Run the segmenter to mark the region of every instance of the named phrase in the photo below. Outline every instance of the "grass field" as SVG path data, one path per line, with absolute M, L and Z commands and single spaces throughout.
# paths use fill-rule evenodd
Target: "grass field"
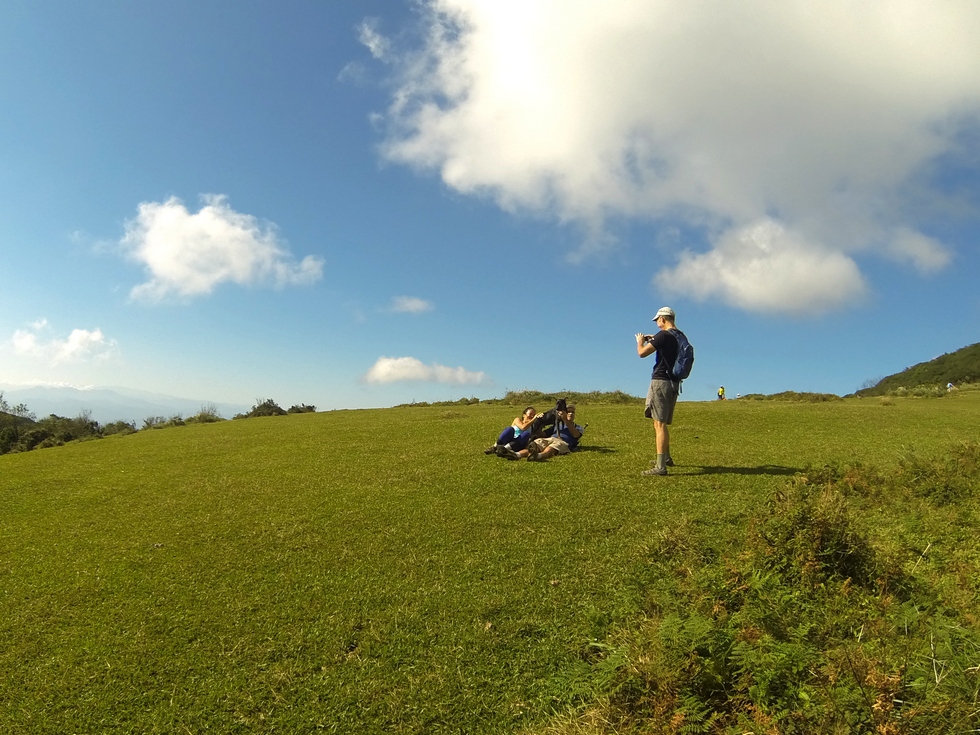
M 873 467 L 888 473 L 912 456 L 944 456 L 954 444 L 978 440 L 980 393 L 965 393 L 951 400 L 869 399 L 815 404 L 736 401 L 680 404 L 671 436 L 677 468 L 668 478 L 640 478 L 653 454 L 653 429 L 638 406 L 579 405 L 578 421 L 589 425 L 581 452 L 544 463 L 508 462 L 481 452 L 517 412 L 513 407 L 470 406 L 341 411 L 189 426 L 0 457 L 0 733 L 191 733 L 214 732 L 461 733 L 602 732 L 602 725 L 582 719 L 607 697 L 624 665 L 594 652 L 623 644 L 651 614 L 650 550 L 680 526 L 692 526 L 722 547 L 736 547 L 765 503 L 799 473 L 826 465 Z M 884 540 L 906 570 L 918 572 L 934 528 L 919 516 Z M 976 543 L 974 502 L 956 505 L 957 532 Z M 889 498 L 871 496 L 864 505 L 887 510 Z M 980 600 L 966 583 L 964 604 Z

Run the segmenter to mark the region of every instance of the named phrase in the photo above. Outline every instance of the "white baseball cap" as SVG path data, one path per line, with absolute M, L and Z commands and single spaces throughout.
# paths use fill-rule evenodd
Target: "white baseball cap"
M 673 320 L 676 316 L 674 310 L 671 308 L 666 306 L 660 308 L 653 319 L 651 319 L 655 321 L 661 317 L 668 317 Z

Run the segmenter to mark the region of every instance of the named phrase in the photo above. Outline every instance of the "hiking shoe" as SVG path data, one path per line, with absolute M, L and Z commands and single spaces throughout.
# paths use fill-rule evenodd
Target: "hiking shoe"
M 665 464 L 667 467 L 671 467 L 675 466 L 675 464 L 671 457 L 665 460 Z M 657 459 L 654 459 L 649 461 L 651 466 L 656 466 Z
M 497 445 L 495 444 L 484 450 L 484 454 L 487 455 L 495 454 L 496 453 Z
M 649 469 L 641 472 L 641 476 L 667 476 L 668 472 L 666 468 L 653 467 Z
M 496 447 L 496 453 L 498 457 L 502 457 L 511 460 L 519 460 L 520 456 L 514 451 L 508 447 L 500 445 Z
M 547 461 L 547 458 L 538 453 L 529 454 L 528 461 L 538 462 L 542 462 Z

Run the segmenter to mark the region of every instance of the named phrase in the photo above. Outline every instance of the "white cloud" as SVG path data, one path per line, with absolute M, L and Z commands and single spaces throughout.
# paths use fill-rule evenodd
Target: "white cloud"
M 724 234 L 710 252 L 702 254 L 682 252 L 678 266 L 660 271 L 655 278 L 655 286 L 666 295 L 688 294 L 698 300 L 714 296 L 747 311 L 764 312 L 775 310 L 799 314 L 827 312 L 854 302 L 865 293 L 866 288 L 855 262 L 845 255 L 807 242 L 770 220 L 764 220 L 746 228 Z
M 391 309 L 394 313 L 407 313 L 418 314 L 433 310 L 434 307 L 432 303 L 417 297 L 399 296 L 393 299 Z
M 460 192 L 489 196 L 507 210 L 525 209 L 584 225 L 591 238 L 579 256 L 602 244 L 608 220 L 621 217 L 683 222 L 703 233 L 706 260 L 731 258 L 730 233 L 751 230 L 758 222 L 771 221 L 796 237 L 800 245 L 754 261 L 759 268 L 819 265 L 818 275 L 849 271 L 853 299 L 865 288 L 848 254 L 873 248 L 925 270 L 942 267 L 945 245 L 913 243 L 906 237 L 885 246 L 894 231 L 918 231 L 903 202 L 911 180 L 952 146 L 960 125 L 980 120 L 980 6 L 972 0 L 894 0 L 886 4 L 848 0 L 763 0 L 687 2 L 679 0 L 423 0 L 426 39 L 423 47 L 397 57 L 387 46 L 385 58 L 398 59 L 399 84 L 386 116 L 388 131 L 382 154 L 389 160 L 439 171 L 445 184 Z M 762 299 L 766 309 L 797 311 L 808 306 L 788 289 L 784 298 Z M 744 290 L 720 286 L 703 294 L 740 305 Z
M 16 330 L 13 335 L 12 342 L 15 354 L 19 356 L 29 356 L 39 354 L 40 348 L 36 335 L 22 330 Z
M 362 22 L 358 29 L 360 42 L 368 48 L 374 58 L 383 61 L 388 60 L 391 52 L 391 45 L 389 41 L 377 31 L 377 19 L 371 18 Z
M 936 240 L 906 228 L 899 228 L 887 248 L 887 254 L 897 261 L 910 263 L 918 270 L 923 273 L 933 273 L 943 269 L 951 262 L 952 254 L 948 248 Z
M 139 205 L 137 217 L 127 223 L 126 232 L 121 244 L 130 258 L 143 264 L 149 272 L 150 280 L 131 289 L 131 297 L 139 300 L 158 301 L 172 295 L 187 297 L 209 294 L 221 283 L 230 282 L 240 285 L 270 284 L 277 287 L 312 283 L 322 277 L 323 259 L 310 255 L 297 263 L 280 240 L 273 225 L 263 225 L 253 216 L 236 212 L 228 206 L 224 196 L 203 196 L 204 205 L 197 213 L 190 213 L 179 199 L 173 197 L 162 203 L 144 202 Z
M 414 357 L 380 357 L 364 376 L 364 381 L 368 383 L 417 382 L 431 382 L 455 385 L 480 384 L 488 382 L 487 376 L 482 372 L 472 372 L 460 367 L 452 368 L 436 364 L 426 365 Z
M 47 328 L 47 320 L 41 319 L 31 325 L 31 330 L 15 330 L 11 340 L 15 356 L 36 359 L 52 365 L 106 360 L 113 354 L 117 346 L 116 340 L 109 339 L 99 330 L 73 329 L 66 339 L 53 338 L 45 340 L 38 333 Z

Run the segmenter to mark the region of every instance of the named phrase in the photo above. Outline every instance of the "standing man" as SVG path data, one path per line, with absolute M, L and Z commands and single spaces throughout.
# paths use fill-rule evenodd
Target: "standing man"
M 645 416 L 653 419 L 656 436 L 657 457 L 655 466 L 642 472 L 642 476 L 664 476 L 668 475 L 667 466 L 673 466 L 670 451 L 669 426 L 672 422 L 673 414 L 679 391 L 680 384 L 673 379 L 673 368 L 678 356 L 678 341 L 669 330 L 675 329 L 675 312 L 668 306 L 659 309 L 654 319 L 660 331 L 654 335 L 636 334 L 637 354 L 641 359 L 656 353 L 655 363 L 646 401 Z

